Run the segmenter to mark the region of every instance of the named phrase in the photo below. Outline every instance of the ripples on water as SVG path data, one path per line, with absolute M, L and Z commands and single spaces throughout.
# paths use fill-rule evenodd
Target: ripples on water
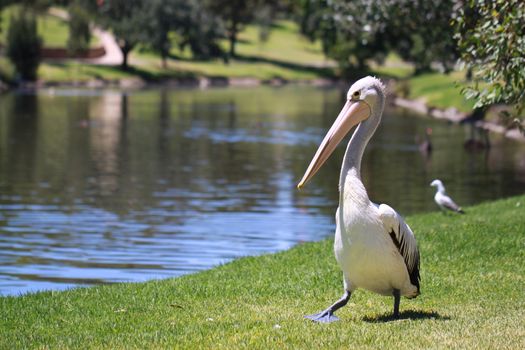
M 295 188 L 319 142 L 335 117 L 342 103 L 338 90 L 303 87 L 270 88 L 263 87 L 254 89 L 180 90 L 148 90 L 125 93 L 114 91 L 55 90 L 42 92 L 37 95 L 15 94 L 0 96 L 0 294 L 15 294 L 43 289 L 61 289 L 73 286 L 164 278 L 204 269 L 238 257 L 282 250 L 302 242 L 316 240 L 331 235 L 334 229 L 333 216 L 337 202 L 337 183 L 340 163 L 344 150 L 342 146 L 311 183 L 299 193 Z M 435 209 L 429 182 L 438 177 L 444 180 L 450 193 L 463 205 L 524 192 L 524 147 L 496 137 L 490 151 L 471 154 L 463 150 L 461 144 L 471 133 L 462 128 L 390 110 L 364 156 L 363 175 L 372 199 L 390 204 L 404 214 Z M 429 126 L 434 129 L 434 155 L 423 158 L 414 139 Z

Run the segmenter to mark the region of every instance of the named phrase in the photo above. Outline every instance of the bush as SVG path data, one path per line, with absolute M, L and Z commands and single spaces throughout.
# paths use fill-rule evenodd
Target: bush
M 91 33 L 89 24 L 90 20 L 88 13 L 80 6 L 76 4 L 71 4 L 69 8 L 70 19 L 69 24 L 69 37 L 67 43 L 67 47 L 69 51 L 73 53 L 77 53 L 85 51 L 89 48 L 89 44 L 91 39 Z
M 37 76 L 37 71 L 41 58 L 40 53 L 42 44 L 42 40 L 37 33 L 37 26 L 35 16 L 32 14 L 21 10 L 17 16 L 12 16 L 11 18 L 7 36 L 6 54 L 13 64 L 20 78 L 24 80 L 36 80 Z

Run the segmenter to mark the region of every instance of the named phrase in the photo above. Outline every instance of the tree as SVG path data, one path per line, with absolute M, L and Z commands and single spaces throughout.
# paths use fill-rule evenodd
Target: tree
M 128 56 L 131 51 L 139 42 L 148 40 L 145 36 L 145 29 L 147 25 L 146 21 L 147 17 L 143 15 L 147 12 L 148 1 L 144 0 L 97 0 L 95 11 L 95 19 L 105 26 L 112 29 L 120 49 L 123 55 L 123 60 L 121 65 L 122 69 L 128 69 Z
M 217 19 L 213 18 L 203 5 L 201 0 L 153 0 L 149 3 L 148 22 L 147 29 L 149 41 L 148 42 L 152 49 L 156 51 L 161 55 L 164 68 L 172 45 L 175 33 L 178 40 L 178 45 L 182 48 L 189 46 L 194 56 L 200 58 L 205 58 L 220 55 L 221 51 L 216 41 L 220 35 L 220 25 Z
M 10 20 L 10 24 L 7 35 L 7 41 L 6 54 L 13 64 L 21 79 L 26 80 L 36 80 L 38 67 L 41 59 L 40 52 L 42 44 L 42 40 L 37 33 L 37 27 L 35 15 L 30 11 L 25 11 L 21 9 L 17 16 L 13 15 Z
M 70 17 L 68 24 L 69 26 L 69 35 L 67 43 L 68 50 L 74 53 L 85 51 L 89 48 L 89 43 L 91 39 L 90 19 L 88 13 L 78 2 L 73 2 L 69 5 L 68 10 Z
M 457 41 L 461 55 L 461 59 L 471 73 L 473 81 L 471 86 L 463 90 L 465 96 L 476 100 L 475 108 L 501 103 L 515 107 L 512 117 L 523 119 L 525 104 L 525 75 L 522 70 L 525 65 L 525 2 L 521 0 L 468 0 L 462 7 L 458 9 L 454 23 L 457 31 L 455 37 Z
M 372 59 L 380 60 L 386 55 L 387 47 L 385 39 L 386 25 L 386 11 L 381 7 L 385 7 L 381 1 L 371 2 L 363 0 L 350 2 L 342 0 L 303 0 L 302 7 L 301 30 L 312 39 L 321 39 L 325 54 L 337 61 L 344 74 L 350 74 L 353 69 L 362 70 L 366 68 L 367 60 Z
M 209 12 L 199 6 L 196 6 L 190 11 L 188 15 L 176 29 L 181 39 L 179 45 L 182 49 L 187 46 L 189 47 L 192 53 L 195 58 L 205 59 L 222 56 L 223 52 L 217 43 L 217 40 L 222 37 L 223 29 L 220 21 Z
M 431 70 L 432 63 L 440 63 L 445 71 L 450 71 L 458 59 L 458 52 L 453 38 L 454 32 L 451 22 L 455 4 L 458 0 L 443 0 L 437 1 L 417 0 L 411 1 L 395 0 L 393 1 L 381 1 L 387 4 L 385 8 L 386 12 L 388 41 L 391 49 L 396 51 L 402 58 L 413 63 L 416 70 L 416 74 Z
M 166 69 L 166 61 L 171 48 L 171 44 L 170 31 L 172 31 L 174 24 L 178 22 L 177 17 L 185 10 L 183 2 L 176 0 L 152 0 L 150 3 L 149 9 L 147 17 L 149 17 L 147 29 L 150 40 L 150 47 L 161 55 L 162 65 Z
M 238 33 L 242 30 L 245 25 L 250 23 L 254 20 L 254 16 L 262 0 L 209 0 L 208 5 L 211 11 L 223 21 L 225 25 L 228 39 L 230 44 L 229 53 L 230 57 L 235 57 L 236 54 L 235 49 Z
M 361 0 L 352 1 L 338 0 L 300 0 L 301 15 L 299 19 L 302 32 L 311 38 L 321 39 L 325 53 L 337 61 L 344 72 L 366 69 L 370 60 L 381 62 L 389 51 L 395 51 L 403 58 L 414 63 L 417 73 L 430 69 L 431 63 L 440 62 L 446 69 L 450 69 L 456 58 L 454 42 L 452 38 L 453 30 L 449 23 L 453 10 L 454 0 L 431 1 L 419 0 L 412 1 L 400 0 L 379 0 L 375 1 Z

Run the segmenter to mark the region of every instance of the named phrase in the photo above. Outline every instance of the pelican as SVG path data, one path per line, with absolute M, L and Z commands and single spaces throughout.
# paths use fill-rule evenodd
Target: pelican
M 363 288 L 382 295 L 394 297 L 394 317 L 399 318 L 400 296 L 412 298 L 420 294 L 419 253 L 413 232 L 396 211 L 386 204 L 376 204 L 370 201 L 361 179 L 360 169 L 361 161 L 365 148 L 380 122 L 385 102 L 385 89 L 381 81 L 369 76 L 356 81 L 348 90 L 346 103 L 320 145 L 298 186 L 299 189 L 307 183 L 321 167 L 344 137 L 354 126 L 358 125 L 346 149 L 341 170 L 339 184 L 339 206 L 336 212 L 336 225 L 334 247 L 335 257 L 343 273 L 344 293 L 341 298 L 322 312 L 304 317 L 315 321 L 329 323 L 340 319 L 333 314 L 337 310 L 347 304 L 352 293 L 358 288 Z
M 450 210 L 459 213 L 464 214 L 464 212 L 447 194 L 444 186 L 441 180 L 437 179 L 431 182 L 430 186 L 437 187 L 437 191 L 434 197 L 436 204 L 444 211 Z

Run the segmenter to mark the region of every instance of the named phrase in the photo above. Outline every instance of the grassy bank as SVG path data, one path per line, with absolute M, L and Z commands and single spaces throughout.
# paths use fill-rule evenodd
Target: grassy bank
M 171 53 L 171 57 L 167 62 L 167 67 L 163 67 L 159 55 L 140 47 L 131 52 L 130 57 L 131 70 L 123 71 L 118 67 L 84 64 L 74 60 L 65 60 L 58 62 L 42 62 L 38 72 L 39 79 L 48 82 L 82 82 L 96 79 L 113 80 L 136 78 L 151 80 L 174 79 L 194 77 L 251 78 L 261 80 L 269 80 L 277 78 L 289 81 L 299 80 L 304 81 L 322 78 L 331 78 L 335 76 L 334 63 L 324 57 L 320 42 L 311 42 L 300 35 L 297 25 L 290 21 L 283 21 L 276 24 L 267 40 L 262 42 L 259 38 L 259 30 L 257 26 L 249 26 L 239 36 L 239 40 L 236 47 L 237 57 L 229 60 L 226 64 L 222 59 L 204 60 L 192 60 L 189 50 L 181 51 L 175 47 Z M 53 29 L 58 19 L 45 25 L 53 30 L 53 34 L 42 31 L 43 37 L 67 37 L 67 27 Z M 226 52 L 228 45 L 226 40 L 220 44 Z
M 423 100 L 429 106 L 443 109 L 454 107 L 463 112 L 467 112 L 471 111 L 474 104 L 472 100 L 466 100 L 461 93 L 461 89 L 467 86 L 464 71 L 454 71 L 447 74 L 436 72 L 432 72 L 416 75 L 414 75 L 414 69 L 413 65 L 403 61 L 396 54 L 390 54 L 387 58 L 383 65 L 378 65 L 372 64 L 372 71 L 378 75 L 395 79 L 397 83 L 395 93 L 405 98 Z
M 524 296 L 525 195 L 469 208 L 466 215 L 445 216 L 439 213 L 417 215 L 407 219 L 418 237 L 422 256 L 422 295 L 414 300 L 401 300 L 401 320 L 391 320 L 392 300 L 364 291 L 355 292 L 348 306 L 339 311 L 340 322 L 329 325 L 312 323 L 301 316 L 321 310 L 340 296 L 342 289 L 341 275 L 332 253 L 332 239 L 304 244 L 283 253 L 241 259 L 209 271 L 174 279 L 137 284 L 122 284 L 59 292 L 48 292 L 22 296 L 0 298 L 0 348 L 189 348 L 262 348 L 399 348 L 408 349 L 431 348 L 522 348 L 525 343 Z
M 461 89 L 466 86 L 464 72 L 453 72 L 449 74 L 435 73 L 429 73 L 411 77 L 401 80 L 401 84 L 407 84 L 409 93 L 407 97 L 411 99 L 422 99 L 430 106 L 440 108 L 445 108 L 454 107 L 463 112 L 467 112 L 471 111 L 474 103 L 473 100 L 466 100 L 461 93 Z

